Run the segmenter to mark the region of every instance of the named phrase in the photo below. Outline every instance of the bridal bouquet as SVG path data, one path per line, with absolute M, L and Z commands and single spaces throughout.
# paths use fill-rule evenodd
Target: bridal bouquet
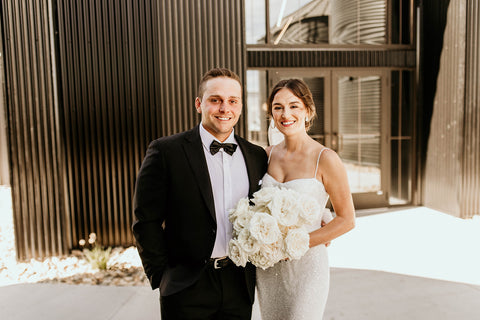
M 252 207 L 248 198 L 241 199 L 235 208 L 230 211 L 229 219 L 233 226 L 233 237 L 229 244 L 229 256 L 234 263 L 239 266 L 245 266 L 248 261 L 258 267 L 265 269 L 270 267 L 280 260 L 301 258 L 309 249 L 309 235 L 305 227 L 318 221 L 322 218 L 324 210 L 314 198 L 297 192 L 291 189 L 276 187 L 265 187 L 253 194 Z

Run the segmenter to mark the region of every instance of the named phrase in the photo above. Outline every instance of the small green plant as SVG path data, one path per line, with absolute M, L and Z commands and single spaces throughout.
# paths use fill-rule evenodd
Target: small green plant
M 96 233 L 90 233 L 88 241 L 88 248 L 85 248 L 86 242 L 83 238 L 79 241 L 79 245 L 83 248 L 83 253 L 86 259 L 91 265 L 93 268 L 101 270 L 106 270 L 108 261 L 110 257 L 111 247 L 104 249 L 103 247 L 96 243 Z

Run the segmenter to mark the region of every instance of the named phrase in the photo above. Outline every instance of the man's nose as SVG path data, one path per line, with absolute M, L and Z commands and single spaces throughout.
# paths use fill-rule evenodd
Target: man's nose
M 219 111 L 220 110 L 222 112 L 223 112 L 227 111 L 228 103 L 226 101 L 222 101 L 220 105 Z

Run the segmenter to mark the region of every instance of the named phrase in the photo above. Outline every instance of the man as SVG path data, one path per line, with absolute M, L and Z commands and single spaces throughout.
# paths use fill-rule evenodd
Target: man
M 201 114 L 201 124 L 186 132 L 158 139 L 150 144 L 137 178 L 134 200 L 134 215 L 133 231 L 145 271 L 153 289 L 160 287 L 161 314 L 163 320 L 174 319 L 250 319 L 254 296 L 255 270 L 251 264 L 244 268 L 235 266 L 228 257 L 228 243 L 232 235 L 232 226 L 228 219 L 228 212 L 242 197 L 251 196 L 259 187 L 259 182 L 267 168 L 267 159 L 265 151 L 234 134 L 234 125 L 238 122 L 242 109 L 242 88 L 238 76 L 230 70 L 217 68 L 209 71 L 204 75 L 199 85 L 199 92 L 195 102 L 196 111 Z

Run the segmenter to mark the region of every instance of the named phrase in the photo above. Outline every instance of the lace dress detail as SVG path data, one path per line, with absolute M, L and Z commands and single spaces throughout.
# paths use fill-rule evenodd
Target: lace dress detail
M 327 248 L 323 245 L 312 247 L 300 260 L 282 261 L 265 270 L 257 267 L 257 290 L 262 320 L 292 319 L 322 319 L 328 295 L 329 285 L 329 268 Z M 322 182 L 315 178 L 318 167 L 318 159 L 314 178 L 295 179 L 282 183 L 277 181 L 267 173 L 263 178 L 262 187 L 279 186 L 294 190 L 303 194 L 307 194 L 315 198 L 323 208 L 328 200 L 328 195 Z M 309 233 L 321 227 L 321 219 L 308 227 Z M 322 153 L 326 148 L 320 151 L 319 158 Z

